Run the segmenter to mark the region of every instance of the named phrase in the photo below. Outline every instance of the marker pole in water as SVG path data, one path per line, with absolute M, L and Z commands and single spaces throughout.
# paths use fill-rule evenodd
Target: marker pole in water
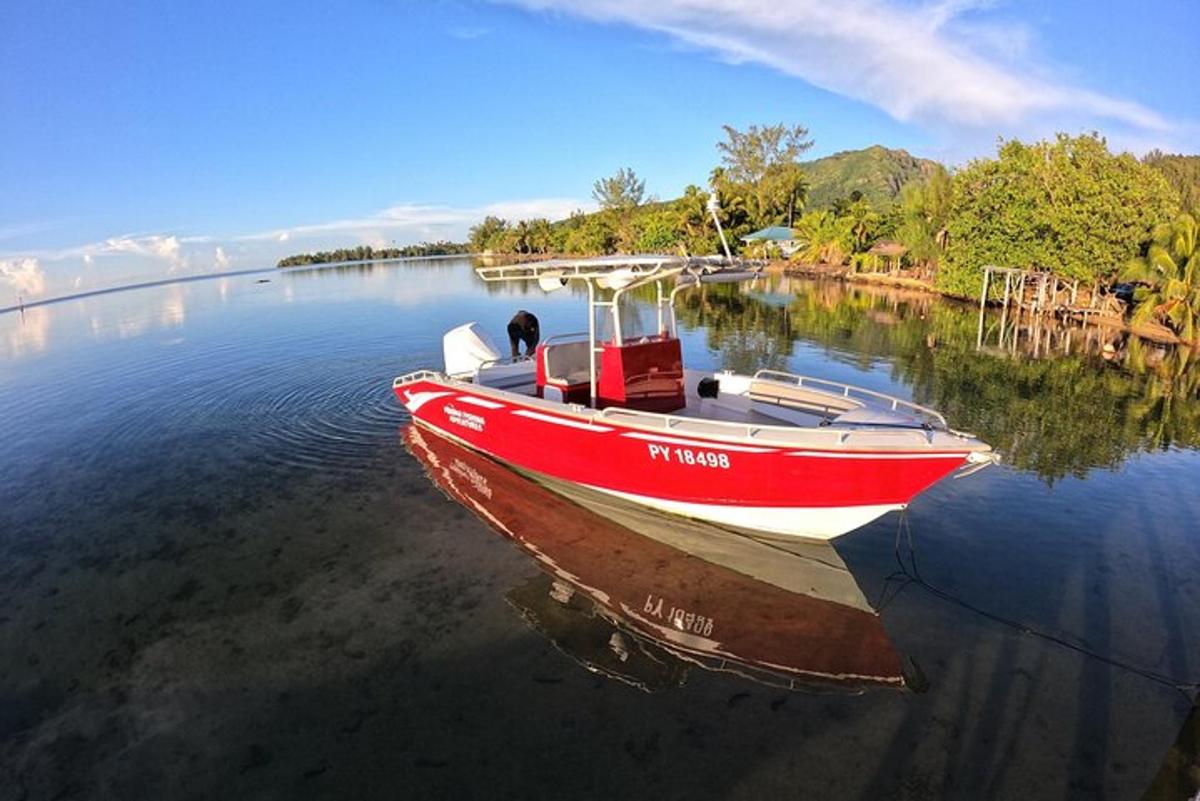
M 719 206 L 716 190 L 714 189 L 710 195 L 707 204 L 707 208 L 712 216 L 718 232 L 727 259 L 732 263 L 732 256 L 728 245 L 718 216 Z

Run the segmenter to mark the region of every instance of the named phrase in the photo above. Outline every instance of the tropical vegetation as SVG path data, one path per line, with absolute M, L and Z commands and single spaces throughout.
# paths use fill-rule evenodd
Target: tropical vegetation
M 1143 163 L 1160 172 L 1171 186 L 1179 195 L 1181 208 L 1196 217 L 1200 217 L 1200 155 L 1165 154 L 1158 149 L 1149 151 L 1143 159 Z
M 1134 322 L 1164 321 L 1185 341 L 1194 341 L 1198 332 L 1197 323 L 1200 316 L 1200 267 L 1197 263 L 1200 254 L 1197 249 L 1198 227 L 1196 219 L 1191 214 L 1183 213 L 1174 221 L 1157 226 L 1145 255 L 1131 260 L 1122 275 L 1123 279 L 1141 284 L 1134 294 L 1136 306 L 1133 316 Z
M 326 264 L 359 261 L 375 261 L 391 259 L 465 254 L 471 252 L 467 244 L 443 241 L 427 243 L 388 248 L 375 248 L 368 245 L 292 255 L 279 260 L 277 264 L 278 268 L 319 264 Z
M 722 249 L 707 206 L 715 194 L 720 221 L 732 249 L 756 256 L 779 254 L 770 242 L 742 242 L 744 237 L 762 228 L 784 226 L 793 229 L 794 260 L 856 270 L 874 270 L 905 265 L 946 294 L 977 298 L 986 265 L 1043 270 L 1093 288 L 1123 280 L 1137 282 L 1135 321 L 1158 320 L 1189 340 L 1196 336 L 1200 303 L 1192 254 L 1178 250 L 1191 241 L 1200 189 L 1200 156 L 1165 155 L 1154 150 L 1143 159 L 1112 153 L 1099 134 L 1060 135 L 1042 142 L 1001 141 L 995 157 L 977 159 L 952 173 L 935 162 L 877 146 L 803 162 L 813 143 L 806 126 L 782 124 L 724 127 L 716 148 L 719 159 L 705 186 L 690 185 L 673 201 L 646 197 L 644 178 L 628 166 L 594 182 L 591 193 L 599 208 L 590 214 L 579 210 L 564 220 L 486 218 L 471 229 L 468 244 L 441 243 L 380 251 L 361 248 L 290 257 L 280 265 L 454 252 L 598 255 L 619 252 L 717 253 Z
M 953 175 L 947 230 L 948 242 L 945 261 L 938 272 L 937 286 L 952 293 L 977 297 L 985 265 L 1045 269 L 1065 278 L 1091 283 L 1115 279 L 1127 261 L 1138 254 L 1154 226 L 1178 212 L 1178 198 L 1161 174 L 1127 154 L 1111 155 L 1104 140 L 1095 134 L 1072 137 L 1061 134 L 1053 140 L 1028 144 L 1014 140 L 1001 143 L 997 158 L 975 160 Z
M 1184 346 L 1165 348 L 1129 338 L 1122 356 L 1112 360 L 1078 349 L 1068 355 L 1034 359 L 989 354 L 976 349 L 977 311 L 971 307 L 943 302 L 938 298 L 861 285 L 812 280 L 786 294 L 746 293 L 731 285 L 711 286 L 682 295 L 676 309 L 682 329 L 704 328 L 715 367 L 745 372 L 769 366 L 785 369 L 798 344 L 825 349 L 840 359 L 852 358 L 865 371 L 890 363 L 892 380 L 910 387 L 915 400 L 941 410 L 955 427 L 974 432 L 1000 450 L 1006 464 L 1034 472 L 1049 483 L 1098 468 L 1115 468 L 1132 454 L 1176 447 L 1200 447 L 1200 370 L 1195 369 L 1194 349 Z M 1064 409 L 1089 409 L 1088 414 L 1063 414 Z

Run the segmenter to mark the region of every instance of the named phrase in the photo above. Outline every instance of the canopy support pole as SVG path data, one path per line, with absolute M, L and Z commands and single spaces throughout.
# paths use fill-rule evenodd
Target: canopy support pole
M 597 387 L 596 376 L 596 349 L 595 316 L 596 309 L 595 300 L 595 290 L 594 281 L 587 279 L 589 319 L 588 321 L 589 365 L 590 407 L 596 408 Z

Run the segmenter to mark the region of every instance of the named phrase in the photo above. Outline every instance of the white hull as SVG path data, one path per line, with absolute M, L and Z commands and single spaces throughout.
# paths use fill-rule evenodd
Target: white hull
M 839 507 L 766 507 L 717 505 L 681 502 L 617 491 L 588 485 L 590 489 L 665 512 L 726 526 L 748 529 L 784 536 L 820 540 L 830 540 L 863 526 L 890 512 L 905 509 L 904 504 L 887 504 Z

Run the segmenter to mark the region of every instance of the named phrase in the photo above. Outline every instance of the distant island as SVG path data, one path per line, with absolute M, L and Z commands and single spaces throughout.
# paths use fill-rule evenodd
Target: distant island
M 376 248 L 365 246 L 291 255 L 279 260 L 277 268 L 360 261 L 366 261 L 451 255 L 466 255 L 472 251 L 467 243 L 440 241 L 432 243 L 422 243 L 392 248 Z

